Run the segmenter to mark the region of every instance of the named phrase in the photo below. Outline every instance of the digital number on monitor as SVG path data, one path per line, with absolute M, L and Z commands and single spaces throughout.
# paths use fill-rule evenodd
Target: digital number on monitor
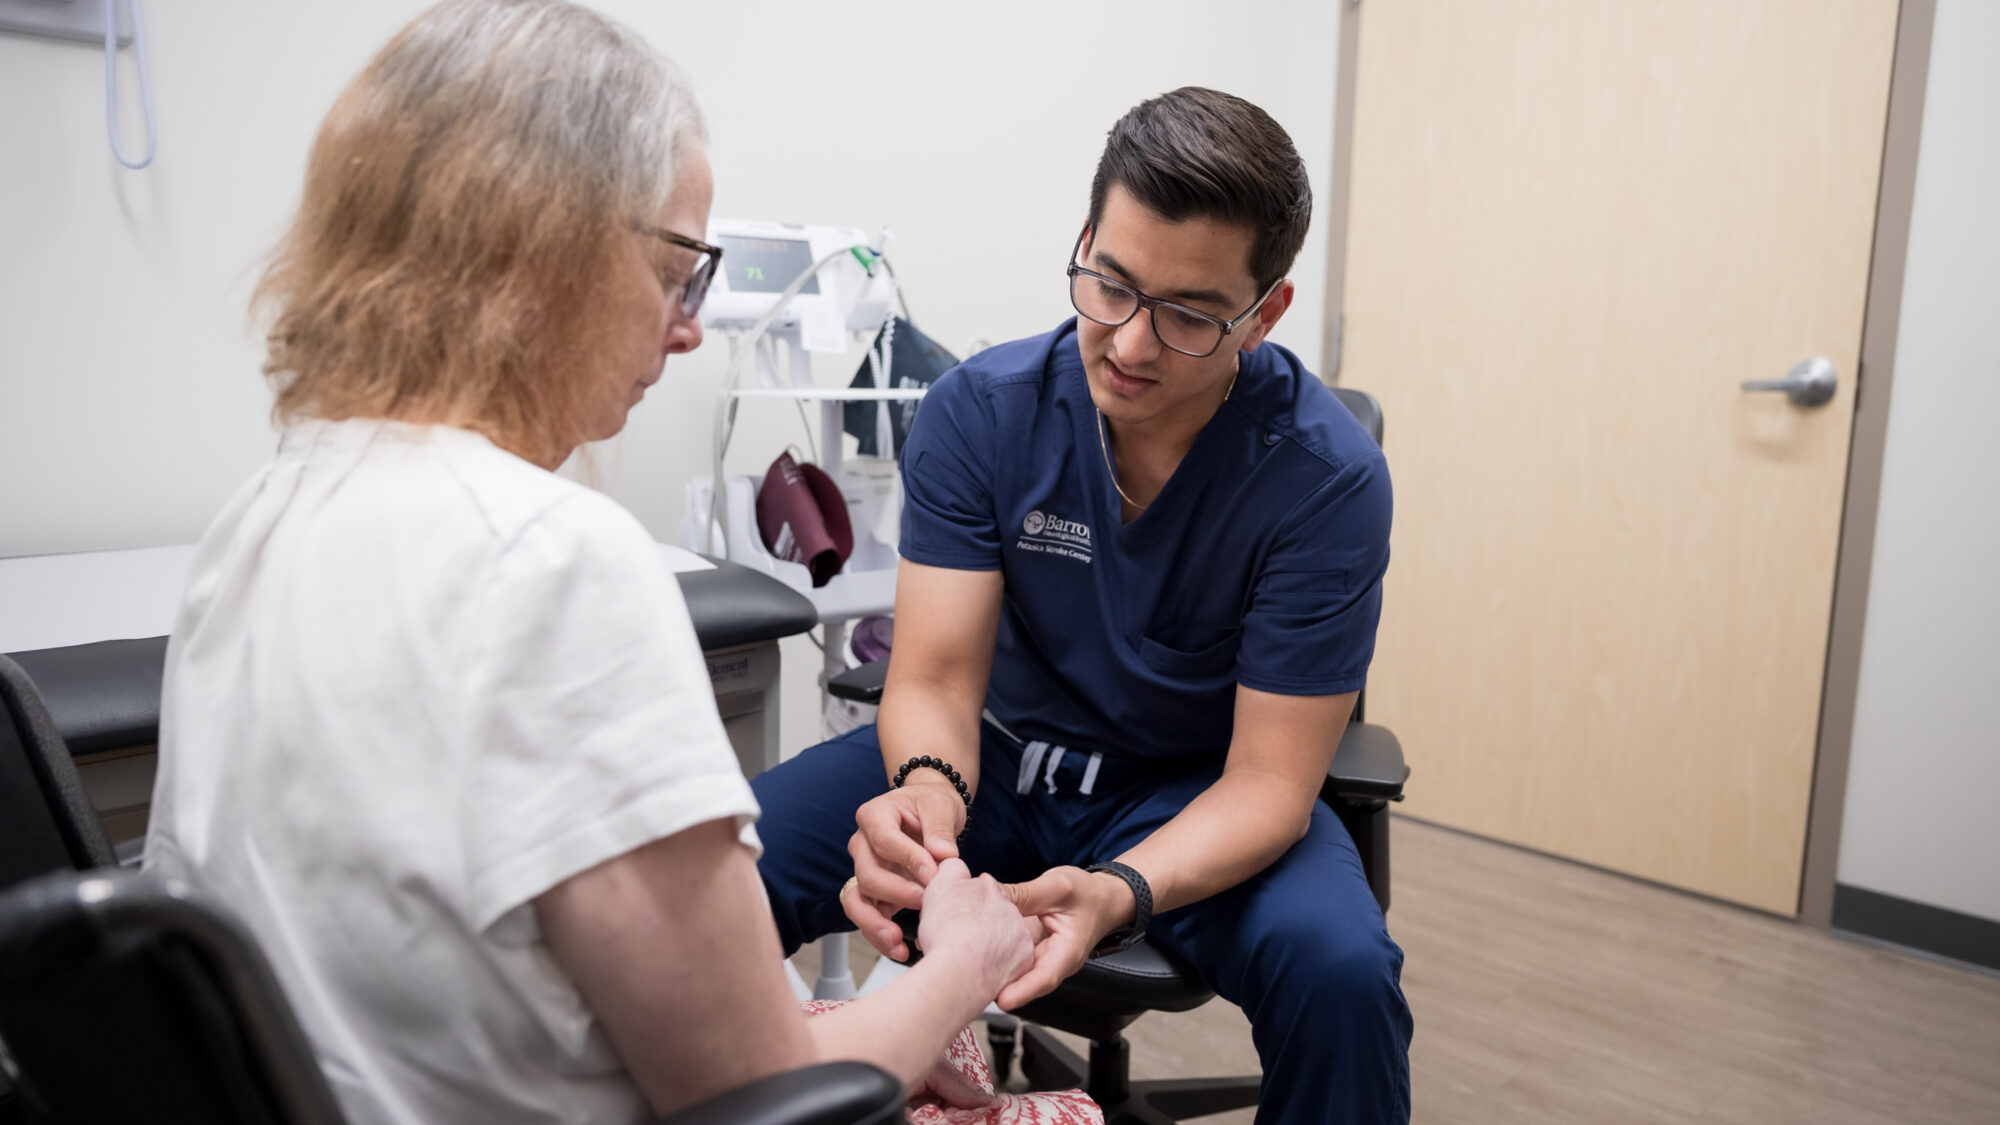
M 814 263 L 809 243 L 803 240 L 758 238 L 718 235 L 716 241 L 724 249 L 723 263 L 729 289 L 736 292 L 780 292 Z M 800 294 L 819 294 L 816 275 L 801 288 Z

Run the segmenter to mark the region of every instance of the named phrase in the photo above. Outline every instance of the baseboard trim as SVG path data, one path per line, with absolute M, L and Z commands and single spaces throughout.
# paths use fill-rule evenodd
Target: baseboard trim
M 1843 884 L 1834 885 L 1831 928 L 2000 971 L 2000 922 Z

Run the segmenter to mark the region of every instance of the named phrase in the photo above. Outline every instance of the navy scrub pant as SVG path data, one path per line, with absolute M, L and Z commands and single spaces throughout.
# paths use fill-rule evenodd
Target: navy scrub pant
M 1194 965 L 1209 988 L 1246 1011 L 1264 1071 L 1259 1124 L 1404 1122 L 1410 1115 L 1408 1057 L 1412 1020 L 1399 983 L 1403 954 L 1389 937 L 1352 840 L 1331 810 L 1316 802 L 1309 833 L 1263 872 L 1226 892 L 1154 917 L 1148 936 Z M 1053 867 L 1113 859 L 1169 820 L 1220 775 L 1220 765 L 1191 768 L 1136 759 L 1104 759 L 1086 795 L 1079 792 L 1088 756 L 1066 753 L 1051 778 L 1042 770 L 1018 793 L 1022 748 L 989 724 L 983 724 L 981 777 L 960 849 L 970 869 L 1008 883 L 1026 881 Z M 854 811 L 887 789 L 875 727 L 867 726 L 811 749 L 753 780 L 765 852 L 759 864 L 786 953 L 827 933 L 853 930 L 836 897 L 853 870 L 846 845 L 855 830 Z

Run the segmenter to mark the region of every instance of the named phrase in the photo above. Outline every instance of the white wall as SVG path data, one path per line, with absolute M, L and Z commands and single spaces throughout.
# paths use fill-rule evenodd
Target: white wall
M 210 0 L 146 6 L 160 129 L 159 160 L 143 173 L 117 168 L 104 141 L 102 55 L 85 46 L 0 35 L 0 557 L 188 542 L 273 446 L 257 346 L 243 309 L 260 261 L 295 206 L 307 149 L 325 108 L 376 48 L 424 5 L 417 0 L 328 3 Z M 1213 85 L 1258 102 L 1288 128 L 1319 185 L 1329 170 L 1338 7 L 1320 0 L 1276 0 L 1246 9 L 1185 0 L 1136 6 L 1043 2 L 981 6 L 890 2 L 756 5 L 605 0 L 600 6 L 642 30 L 690 71 L 710 118 L 718 215 L 892 227 L 895 258 L 920 326 L 951 348 L 1044 331 L 1068 313 L 1060 267 L 1084 216 L 1089 178 L 1106 129 L 1133 102 L 1181 84 Z M 711 404 L 727 350 L 720 342 L 677 361 L 600 459 L 601 483 L 664 540 L 679 522 L 684 480 L 706 470 Z M 1294 274 L 1302 293 L 1274 337 L 1317 363 L 1324 288 L 1324 203 Z M 730 469 L 759 471 L 799 427 L 788 408 L 746 409 Z M 787 646 L 786 744 L 800 746 L 813 730 L 810 645 Z
M 259 261 L 291 212 L 312 131 L 340 88 L 420 1 L 330 3 L 148 4 L 162 144 L 154 167 L 135 174 L 113 164 L 103 137 L 101 58 L 88 47 L 0 35 L 0 557 L 187 542 L 273 445 L 244 304 Z M 1309 0 L 1272 0 L 1244 13 L 1187 0 L 1136 7 L 1050 3 L 971 7 L 910 3 L 743 5 L 604 0 L 603 7 L 647 32 L 691 71 L 711 119 L 719 215 L 892 226 L 898 264 L 921 324 L 950 347 L 1044 330 L 1066 313 L 1059 264 L 1082 217 L 1088 178 L 1105 129 L 1133 101 L 1184 82 L 1214 85 L 1256 100 L 1288 127 L 1320 184 L 1329 166 L 1338 6 Z M 2000 711 L 2000 444 L 1990 439 L 2000 400 L 2000 69 L 2000 7 L 1981 0 L 1940 0 L 1931 65 L 1839 875 L 1843 883 L 2000 919 Z M 703 470 L 712 397 L 725 351 L 719 343 L 676 363 L 600 460 L 600 480 L 662 539 L 673 535 L 685 479 Z M 1302 292 L 1276 338 L 1318 361 L 1324 208 L 1294 274 Z M 813 733 L 812 648 L 788 644 L 785 743 L 797 748 Z M 754 471 L 798 430 L 792 414 L 747 412 L 731 469 Z
M 1839 882 L 2000 921 L 2000 600 L 2000 353 L 2000 67 L 2000 7 L 1985 0 L 1939 0 L 1929 72 L 1838 873 Z

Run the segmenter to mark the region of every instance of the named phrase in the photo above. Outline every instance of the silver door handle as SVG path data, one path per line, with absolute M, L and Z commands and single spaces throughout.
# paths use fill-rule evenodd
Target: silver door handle
M 1820 407 L 1830 401 L 1835 395 L 1837 387 L 1837 372 L 1832 362 L 1822 357 L 1815 357 L 1800 362 L 1792 367 L 1783 379 L 1747 380 L 1740 385 L 1745 392 L 1783 392 L 1793 405 L 1806 408 Z

